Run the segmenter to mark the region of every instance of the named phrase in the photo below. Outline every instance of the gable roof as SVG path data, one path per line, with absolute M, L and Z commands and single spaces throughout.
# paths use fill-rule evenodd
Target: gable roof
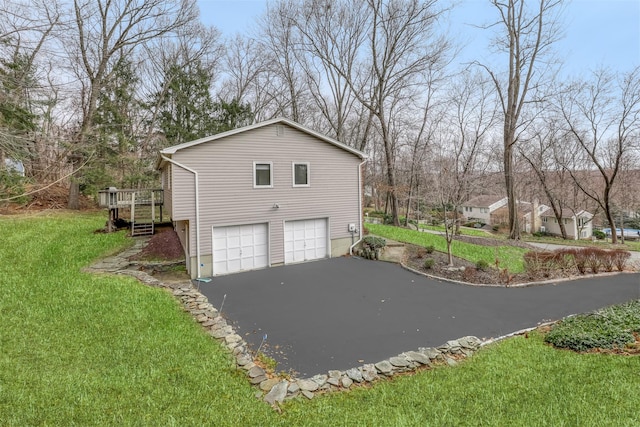
M 334 139 L 312 130 L 286 118 L 276 118 L 239 128 L 195 140 L 172 146 L 160 150 L 160 154 L 173 154 L 180 150 L 227 137 L 252 130 L 275 124 L 284 124 L 321 140 L 344 150 L 365 160 L 366 155 L 360 151 L 346 145 Z
M 561 214 L 561 218 L 574 218 L 574 211 L 567 209 L 562 209 Z M 588 217 L 590 218 L 594 216 L 589 211 L 581 210 L 575 213 L 575 217 Z M 541 217 L 555 217 L 554 211 L 550 207 L 541 213 Z
M 481 207 L 489 207 L 499 201 L 500 201 L 506 198 L 503 196 L 483 196 L 477 196 L 462 204 L 462 206 Z

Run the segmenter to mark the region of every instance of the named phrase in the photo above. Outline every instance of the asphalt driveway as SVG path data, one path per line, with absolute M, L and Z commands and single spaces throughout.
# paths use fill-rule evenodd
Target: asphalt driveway
M 585 312 L 609 305 L 640 298 L 640 274 L 625 274 L 522 288 L 476 287 L 432 280 L 405 270 L 395 264 L 352 258 L 336 258 L 326 260 L 259 270 L 214 278 L 212 282 L 199 284 L 200 290 L 216 308 L 220 309 L 224 298 L 222 313 L 253 348 L 257 349 L 266 334 L 265 352 L 278 361 L 277 371 L 292 370 L 305 377 L 335 369 L 344 370 L 367 363 L 374 363 L 403 352 L 423 347 L 439 346 L 448 340 L 470 335 L 485 338 L 497 337 L 572 314 Z

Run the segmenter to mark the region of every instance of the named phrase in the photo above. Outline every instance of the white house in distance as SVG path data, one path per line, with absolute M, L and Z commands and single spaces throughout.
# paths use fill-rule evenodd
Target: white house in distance
M 162 174 L 165 209 L 169 214 L 185 251 L 188 270 L 192 278 L 205 277 L 348 254 L 351 246 L 360 239 L 362 231 L 362 183 L 361 168 L 365 161 L 363 153 L 287 119 L 279 118 L 163 149 L 157 165 Z
M 471 221 L 475 220 L 485 224 L 491 224 L 491 214 L 499 208 L 507 204 L 508 198 L 500 196 L 477 196 L 462 204 L 461 207 L 461 213 Z
M 564 223 L 566 232 L 568 238 L 576 240 L 583 239 L 591 239 L 593 232 L 593 228 L 592 224 L 593 214 L 583 210 L 576 212 L 569 209 L 563 209 L 561 213 L 562 220 Z M 540 231 L 545 231 L 554 235 L 561 236 L 560 227 L 552 209 L 550 208 L 541 213 L 541 224 Z

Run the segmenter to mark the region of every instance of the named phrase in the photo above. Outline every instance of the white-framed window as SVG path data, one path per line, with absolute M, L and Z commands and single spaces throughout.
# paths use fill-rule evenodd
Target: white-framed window
M 542 222 L 546 223 L 548 219 L 546 216 L 544 217 L 542 217 Z
M 254 161 L 253 164 L 253 184 L 254 188 L 273 188 L 273 162 L 262 162 Z
M 292 177 L 293 187 L 310 187 L 310 167 L 309 162 L 292 162 Z

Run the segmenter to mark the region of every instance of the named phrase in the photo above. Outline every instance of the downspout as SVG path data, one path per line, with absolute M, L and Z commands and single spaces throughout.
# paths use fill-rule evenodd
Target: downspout
M 200 226 L 199 203 L 199 185 L 198 172 L 167 157 L 160 153 L 161 158 L 166 161 L 191 173 L 194 175 L 195 185 L 195 203 L 196 237 L 196 250 L 197 272 L 197 279 L 201 278 L 201 265 L 200 242 Z
M 359 223 L 359 239 L 349 247 L 349 254 L 353 256 L 353 251 L 354 247 L 358 245 L 362 241 L 363 237 L 363 223 L 362 219 L 363 215 L 362 211 L 363 207 L 362 202 L 362 195 L 363 191 L 362 182 L 362 166 L 367 162 L 366 158 L 363 162 L 358 165 L 358 184 L 359 194 L 358 201 Z

